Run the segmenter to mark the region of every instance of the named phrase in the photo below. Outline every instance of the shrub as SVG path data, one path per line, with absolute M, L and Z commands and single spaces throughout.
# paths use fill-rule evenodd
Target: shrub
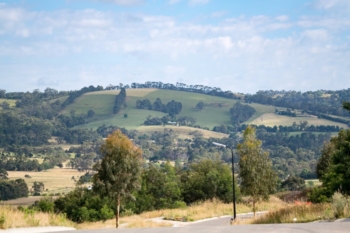
M 33 204 L 33 207 L 37 208 L 39 211 L 46 212 L 53 212 L 54 210 L 54 201 L 52 197 L 44 197 L 46 198 L 42 198 L 38 201 Z
M 4 224 L 6 220 L 5 214 L 3 212 L 0 216 L 0 229 L 4 229 Z
M 329 194 L 328 194 L 327 190 L 322 187 L 315 187 L 311 189 L 310 189 L 307 195 L 310 201 L 314 203 L 318 203 L 329 202 L 329 197 L 328 199 Z
M 31 178 L 31 176 L 27 174 L 26 173 L 24 177 L 27 178 Z
M 350 215 L 350 198 L 347 198 L 344 196 L 339 192 L 335 192 L 332 197 L 332 209 L 334 213 L 335 218 L 339 218 L 346 217 L 346 215 Z

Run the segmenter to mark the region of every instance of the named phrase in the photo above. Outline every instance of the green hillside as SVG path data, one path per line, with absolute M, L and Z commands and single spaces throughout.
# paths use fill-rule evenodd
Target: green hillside
M 162 112 L 145 110 L 136 108 L 136 100 L 148 99 L 153 103 L 158 97 L 165 103 L 174 100 L 182 103 L 182 110 L 179 116 L 187 116 L 195 118 L 197 120 L 196 124 L 205 127 L 212 128 L 215 126 L 223 124 L 231 124 L 229 110 L 237 100 L 195 93 L 169 90 L 149 89 L 126 89 L 127 97 L 126 106 L 121 112 L 116 115 L 112 113 L 115 97 L 120 91 L 102 91 L 87 93 L 80 97 L 72 104 L 62 111 L 63 114 L 69 114 L 71 110 L 74 110 L 76 115 L 86 117 L 89 110 L 93 110 L 95 113 L 94 117 L 85 119 L 89 122 L 76 128 L 90 128 L 95 129 L 103 124 L 110 125 L 116 125 L 130 129 L 136 129 L 141 126 L 148 116 L 157 117 L 161 117 L 167 114 Z M 263 114 L 274 112 L 274 107 L 257 104 L 249 104 L 258 111 L 251 119 L 257 118 Z M 196 105 L 199 101 L 203 101 L 206 106 L 204 110 L 200 111 L 196 109 Z M 125 113 L 128 117 L 124 118 Z
M 139 100 L 149 99 L 153 103 L 157 98 L 161 98 L 163 105 L 172 100 L 182 103 L 182 110 L 179 116 L 186 116 L 196 118 L 196 124 L 211 129 L 215 126 L 223 124 L 231 125 L 229 110 L 238 100 L 219 97 L 196 93 L 180 91 L 159 89 L 153 89 L 126 89 L 127 96 L 126 101 L 127 106 L 122 109 L 118 114 L 113 114 L 113 108 L 115 97 L 119 92 L 119 90 L 99 91 L 87 93 L 78 98 L 73 104 L 67 106 L 61 113 L 69 115 L 72 109 L 75 111 L 75 115 L 84 117 L 88 123 L 75 128 L 82 128 L 95 129 L 102 125 L 115 125 L 129 129 L 144 129 L 143 123 L 149 115 L 153 117 L 161 117 L 166 115 L 166 113 L 146 110 L 136 108 L 136 101 Z M 278 125 L 289 126 L 296 122 L 305 120 L 314 125 L 336 125 L 340 127 L 347 128 L 348 125 L 314 117 L 295 117 L 281 116 L 274 114 L 275 106 L 253 103 L 249 105 L 257 111 L 246 123 L 270 126 Z M 205 102 L 205 108 L 201 112 L 195 107 L 199 101 Z M 87 111 L 92 110 L 96 113 L 92 118 L 87 118 Z M 127 114 L 127 119 L 123 116 Z

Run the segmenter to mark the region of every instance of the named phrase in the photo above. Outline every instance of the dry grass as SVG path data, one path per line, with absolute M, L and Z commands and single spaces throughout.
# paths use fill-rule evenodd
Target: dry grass
M 124 217 L 120 218 L 120 228 L 143 228 L 164 227 L 171 227 L 172 225 L 171 223 L 163 222 L 156 222 L 149 219 L 145 219 L 139 216 L 139 215 L 136 215 L 132 216 Z M 77 227 L 80 229 L 98 229 L 115 228 L 116 223 L 116 219 L 111 219 L 104 222 L 103 221 L 93 222 L 86 222 L 78 225 Z
M 291 126 L 294 122 L 298 123 L 301 121 L 308 121 L 308 125 L 316 125 L 314 126 L 322 125 L 326 125 L 337 126 L 342 127 L 347 129 L 349 127 L 345 124 L 344 124 L 324 119 L 320 119 L 316 117 L 290 117 L 281 115 L 277 115 L 273 113 L 266 113 L 252 121 L 246 123 L 257 125 L 264 125 L 272 127 L 276 125 L 277 126 L 281 125 L 284 126 Z
M 185 208 L 179 209 L 167 209 L 148 212 L 143 213 L 139 216 L 146 219 L 150 218 L 154 218 L 163 216 L 168 219 L 184 219 L 188 221 L 194 221 L 202 219 L 223 216 L 232 214 L 232 203 L 226 204 L 216 200 L 212 201 L 207 201 L 191 205 Z M 261 202 L 257 204 L 257 211 L 270 210 L 268 211 L 277 210 L 288 206 L 290 205 L 282 201 L 278 197 L 272 196 L 268 202 Z M 240 203 L 236 205 L 237 213 L 243 213 L 252 212 L 252 208 L 250 204 L 246 205 Z
M 146 133 L 151 132 L 158 131 L 163 132 L 165 128 L 166 129 L 171 129 L 178 133 L 179 135 L 180 133 L 179 138 L 192 138 L 193 136 L 188 134 L 194 131 L 196 131 L 200 132 L 203 136 L 203 137 L 208 138 L 212 137 L 215 138 L 225 138 L 229 136 L 228 134 L 221 133 L 207 130 L 201 129 L 185 126 L 177 126 L 167 125 L 165 126 L 141 126 L 137 128 L 138 131 Z
M 331 204 L 327 203 L 322 204 L 302 205 L 293 206 L 293 207 L 286 208 L 271 212 L 266 215 L 259 218 L 252 222 L 255 224 L 278 223 L 291 223 L 296 222 L 300 223 L 304 222 L 308 222 L 325 219 L 328 220 L 334 218 L 334 214 L 331 208 Z
M 4 201 L 2 202 L 6 205 L 23 206 L 28 206 L 33 204 L 37 201 L 38 201 L 43 197 L 39 196 L 32 196 L 30 197 L 26 197 L 20 198 Z
M 48 189 L 48 193 L 66 193 L 70 191 L 75 187 L 75 183 L 72 179 L 73 175 L 77 180 L 77 177 L 82 175 L 85 173 L 80 172 L 75 169 L 63 168 L 54 168 L 46 171 L 37 172 L 21 171 L 8 171 L 8 177 L 12 180 L 20 178 L 24 179 L 27 184 L 29 189 L 30 189 L 35 181 L 39 182 L 43 182 L 45 186 L 45 189 Z M 27 178 L 23 177 L 27 174 L 31 176 L 31 178 Z
M 126 89 L 127 96 L 139 97 L 143 97 L 150 93 L 155 91 L 159 89 L 151 88 L 145 88 L 143 89 Z M 119 94 L 120 90 L 108 90 L 104 91 L 99 91 L 86 93 L 85 95 L 99 95 L 103 94 L 108 95 L 115 95 Z
M 225 204 L 217 200 L 212 201 L 207 201 L 194 204 L 185 208 L 173 209 L 168 209 L 145 212 L 139 215 L 123 217 L 120 220 L 121 227 L 131 228 L 132 227 L 138 228 L 159 227 L 167 227 L 172 226 L 172 222 L 160 221 L 154 221 L 150 219 L 162 217 L 166 219 L 175 219 L 183 221 L 184 220 L 190 222 L 208 218 L 217 217 L 228 215 L 232 215 L 232 203 Z M 268 210 L 271 211 L 277 210 L 291 206 L 291 205 L 272 195 L 268 202 L 261 202 L 257 204 L 258 211 Z M 90 229 L 113 228 L 115 227 L 115 218 L 104 222 L 101 221 L 92 223 L 90 222 L 79 224 L 78 228 L 83 229 Z M 237 204 L 237 213 L 245 213 L 253 211 L 250 205 L 241 204 Z M 251 219 L 240 219 L 234 224 L 248 224 L 254 221 Z
M 72 222 L 66 219 L 65 215 L 59 214 L 60 215 L 55 214 L 38 212 L 28 211 L 21 211 L 14 207 L 2 205 L 0 205 L 0 229 L 17 228 L 27 227 L 48 226 L 61 226 L 74 227 L 77 225 Z

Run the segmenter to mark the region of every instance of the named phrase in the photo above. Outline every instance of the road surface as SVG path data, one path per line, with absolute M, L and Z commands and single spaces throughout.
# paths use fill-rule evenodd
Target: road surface
M 179 227 L 157 228 L 135 228 L 113 229 L 82 230 L 72 231 L 63 231 L 66 233 L 131 233 L 231 233 L 229 232 L 236 233 L 350 233 L 350 220 L 348 219 L 338 221 L 334 222 L 322 222 L 304 223 L 282 224 L 265 224 L 243 225 L 212 225 L 208 224 L 212 221 L 203 221 L 203 225 L 195 223 L 187 226 Z M 218 220 L 213 220 L 212 224 L 213 223 Z M 218 223 L 223 219 L 220 219 Z M 62 231 L 59 233 L 63 233 Z

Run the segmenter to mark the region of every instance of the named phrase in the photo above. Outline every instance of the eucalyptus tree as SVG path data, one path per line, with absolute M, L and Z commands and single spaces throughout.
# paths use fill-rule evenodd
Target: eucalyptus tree
M 101 162 L 97 163 L 94 168 L 97 172 L 93 178 L 93 190 L 103 197 L 104 195 L 114 199 L 116 207 L 116 228 L 119 228 L 119 212 L 122 199 L 129 197 L 133 198 L 132 192 L 140 186 L 139 182 L 142 158 L 141 157 L 142 153 L 140 149 L 134 146 L 131 140 L 119 130 L 117 130 L 108 136 L 104 144 L 102 145 L 100 150 L 103 157 Z
M 241 189 L 242 193 L 251 196 L 253 204 L 253 211 L 255 217 L 256 207 L 256 203 L 262 199 L 266 200 L 269 198 L 269 194 L 275 191 L 276 186 L 277 182 L 277 176 L 275 172 L 272 167 L 272 163 L 269 157 L 268 152 L 263 151 L 261 147 L 262 143 L 260 140 L 256 139 L 255 128 L 249 125 L 244 132 L 243 137 L 243 142 L 237 145 L 237 151 L 240 157 L 239 166 L 239 174 L 241 181 Z

